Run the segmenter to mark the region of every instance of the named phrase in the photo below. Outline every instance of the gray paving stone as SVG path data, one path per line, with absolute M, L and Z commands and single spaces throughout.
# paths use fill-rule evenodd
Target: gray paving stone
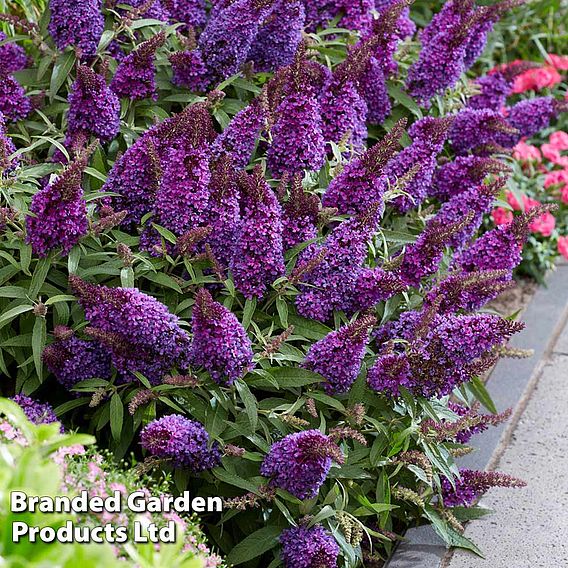
M 568 565 L 568 356 L 555 355 L 546 366 L 533 394 L 517 426 L 510 444 L 504 453 L 497 469 L 521 478 L 527 482 L 527 487 L 520 489 L 494 489 L 487 493 L 480 504 L 495 510 L 495 514 L 467 524 L 466 535 L 478 544 L 486 556 L 484 560 L 463 551 L 456 551 L 451 559 L 442 564 L 448 568 L 560 568 Z

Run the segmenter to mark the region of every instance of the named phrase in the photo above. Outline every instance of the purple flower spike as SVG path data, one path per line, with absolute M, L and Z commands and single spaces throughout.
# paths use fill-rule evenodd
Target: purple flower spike
M 339 394 L 347 392 L 355 381 L 360 371 L 368 338 L 369 331 L 377 320 L 372 316 L 364 316 L 355 322 L 342 327 L 337 331 L 332 332 L 311 346 L 302 365 L 305 368 L 321 374 L 326 380 L 325 389 L 328 394 Z
M 172 66 L 173 75 L 172 80 L 173 84 L 179 87 L 184 87 L 197 92 L 205 91 L 211 82 L 206 65 L 203 61 L 201 54 L 198 50 L 186 50 L 188 51 L 177 52 L 170 55 L 169 60 Z
M 112 80 L 110 87 L 119 97 L 125 97 L 134 100 L 141 100 L 147 98 L 157 101 L 157 90 L 155 80 L 156 69 L 154 63 L 155 54 L 157 49 L 164 45 L 166 39 L 165 32 L 162 31 L 148 40 L 139 45 L 136 49 L 127 55 L 120 63 Z
M 300 175 L 296 175 L 291 184 L 289 200 L 284 204 L 283 225 L 283 238 L 284 250 L 287 250 L 299 244 L 317 238 L 317 221 L 320 209 L 320 205 L 318 197 L 304 192 Z
M 204 27 L 207 21 L 206 2 L 205 0 L 162 0 L 162 3 L 167 10 L 172 21 L 182 22 L 191 28 L 200 28 Z
M 6 131 L 5 120 L 3 115 L 0 111 L 0 177 L 9 172 L 14 168 L 18 166 L 19 162 L 18 157 L 10 160 L 9 156 L 14 153 L 16 149 L 10 137 L 7 136 Z
M 192 323 L 193 339 L 191 359 L 194 366 L 200 366 L 206 369 L 217 383 L 230 386 L 236 380 L 240 378 L 253 367 L 252 361 L 253 357 L 252 346 L 245 330 L 233 313 L 221 304 L 213 300 L 209 292 L 202 288 L 198 292 L 193 310 Z
M 25 94 L 25 90 L 16 80 L 12 75 L 7 74 L 0 76 L 0 113 L 2 113 L 7 121 L 16 122 L 25 118 L 29 115 L 32 109 L 31 100 Z
M 288 435 L 272 445 L 260 468 L 260 474 L 270 479 L 270 485 L 287 491 L 299 499 L 309 499 L 315 497 L 326 478 L 332 464 L 332 460 L 340 464 L 345 460 L 339 448 L 330 437 L 323 434 L 318 430 L 308 430 Z
M 68 128 L 67 134 L 69 139 L 81 134 L 92 135 L 103 141 L 110 141 L 118 134 L 120 126 L 120 103 L 117 97 L 107 85 L 103 76 L 97 74 L 89 67 L 81 65 L 77 69 L 77 78 L 73 84 L 69 95 Z
M 48 424 L 58 422 L 58 419 L 49 403 L 41 403 L 28 396 L 21 394 L 15 396 L 11 399 L 21 407 L 29 421 L 37 425 L 42 424 Z M 60 430 L 63 431 L 63 426 Z
M 387 353 L 377 359 L 375 363 L 368 372 L 367 379 L 370 388 L 378 392 L 382 392 L 391 397 L 395 397 L 399 396 L 400 392 L 399 388 L 411 386 L 410 373 L 411 373 L 409 361 L 404 353 Z
M 191 420 L 177 414 L 172 414 L 150 422 L 141 432 L 140 437 L 141 445 L 152 455 L 170 461 L 174 467 L 187 469 L 193 473 L 197 473 L 211 469 L 220 464 L 220 451 L 216 442 L 209 447 L 210 437 L 206 430 L 199 422 Z
M 0 74 L 4 75 L 24 69 L 28 64 L 28 58 L 24 49 L 19 45 L 13 42 L 7 43 L 0 46 Z M 0 32 L 0 42 L 8 39 L 5 33 Z
M 280 540 L 282 547 L 281 557 L 285 567 L 286 568 L 336 568 L 340 549 L 333 536 L 320 525 L 316 525 L 309 528 L 301 526 L 292 528 L 285 530 L 281 533 Z

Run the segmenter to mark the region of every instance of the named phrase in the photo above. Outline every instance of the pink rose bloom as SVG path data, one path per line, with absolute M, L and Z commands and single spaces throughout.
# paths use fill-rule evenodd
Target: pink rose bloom
M 514 194 L 511 192 L 507 192 L 506 196 L 508 204 L 516 211 L 520 211 L 524 209 L 525 212 L 530 210 L 540 204 L 538 201 L 531 198 L 523 194 L 522 197 L 523 206 L 521 206 Z
M 539 150 L 536 146 L 528 144 L 522 140 L 514 147 L 513 152 L 513 158 L 518 160 L 527 161 L 532 161 L 541 162 L 541 154 Z
M 548 238 L 552 233 L 555 227 L 555 218 L 550 212 L 546 212 L 537 218 L 531 223 L 529 227 L 532 232 L 539 233 Z
M 496 207 L 492 212 L 492 217 L 495 225 L 502 225 L 509 224 L 513 219 L 513 214 L 512 212 L 501 207 Z
M 512 92 L 517 94 L 531 90 L 538 91 L 544 88 L 554 86 L 562 81 L 562 77 L 555 68 L 547 66 L 539 68 L 530 69 L 520 74 L 515 80 L 513 87 Z
M 548 54 L 547 58 L 547 62 L 553 67 L 558 70 L 568 70 L 568 56 L 564 56 L 553 54 Z
M 556 131 L 550 135 L 549 140 L 550 145 L 560 151 L 568 150 L 568 133 L 561 131 Z
M 560 151 L 555 147 L 550 144 L 545 144 L 541 145 L 541 150 L 544 157 L 554 163 L 558 163 L 561 158 Z
M 558 237 L 558 251 L 564 258 L 568 259 L 568 236 Z
M 544 182 L 544 187 L 547 188 L 558 185 L 564 185 L 568 184 L 568 170 L 554 170 L 546 174 Z
M 561 190 L 561 199 L 564 204 L 568 204 L 568 184 L 566 185 L 564 185 Z

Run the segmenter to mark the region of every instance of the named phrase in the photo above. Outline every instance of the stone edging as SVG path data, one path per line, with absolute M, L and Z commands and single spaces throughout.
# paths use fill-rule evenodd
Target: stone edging
M 496 406 L 500 412 L 508 408 L 515 409 L 512 420 L 475 436 L 469 443 L 476 451 L 460 459 L 460 466 L 477 470 L 492 469 L 496 465 L 512 434 L 538 379 L 540 372 L 550 353 L 558 336 L 568 317 L 568 263 L 560 263 L 555 271 L 546 278 L 546 286 L 538 289 L 521 318 L 527 323 L 527 327 L 511 341 L 511 345 L 518 348 L 534 350 L 534 356 L 528 359 L 501 359 L 493 370 L 487 383 Z M 440 568 L 448 550 L 444 543 L 431 526 L 425 526 L 409 529 L 405 535 L 405 540 L 399 544 L 391 558 L 386 563 L 385 568 Z

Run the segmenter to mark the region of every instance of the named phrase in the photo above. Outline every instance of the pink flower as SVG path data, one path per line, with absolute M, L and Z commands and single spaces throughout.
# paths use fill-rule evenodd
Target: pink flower
M 560 151 L 568 150 L 568 133 L 561 131 L 556 131 L 550 135 L 549 139 L 550 145 Z
M 561 158 L 560 151 L 555 147 L 550 144 L 545 144 L 541 145 L 541 150 L 544 157 L 554 163 L 558 163 Z
M 558 238 L 558 251 L 564 258 L 568 259 L 568 236 L 563 236 Z
M 524 210 L 525 212 L 530 210 L 540 204 L 538 201 L 531 198 L 523 194 L 522 199 L 523 205 L 521 206 L 514 194 L 511 192 L 507 192 L 506 197 L 509 204 L 515 211 L 519 211 Z
M 558 70 L 568 70 L 568 56 L 562 56 L 554 54 L 548 54 L 547 58 L 547 62 L 553 67 Z
M 561 199 L 563 203 L 568 204 L 568 184 L 566 185 L 564 185 L 561 189 Z
M 546 237 L 550 236 L 554 230 L 555 226 L 555 218 L 550 212 L 546 212 L 537 218 L 531 223 L 529 227 L 532 232 L 539 233 Z
M 536 146 L 525 143 L 527 142 L 522 141 L 515 146 L 513 150 L 513 158 L 524 161 L 533 161 L 541 162 L 541 154 L 539 150 Z
M 512 212 L 501 207 L 496 207 L 492 212 L 492 217 L 495 225 L 502 225 L 509 224 L 513 219 L 513 214 Z
M 544 182 L 544 187 L 547 188 L 558 185 L 561 186 L 568 184 L 568 170 L 565 169 L 561 170 L 554 170 L 546 174 Z
M 516 77 L 512 90 L 512 93 L 522 93 L 531 90 L 538 91 L 544 88 L 552 86 L 561 82 L 562 78 L 556 69 L 552 67 L 546 66 L 540 68 L 530 69 L 522 73 Z

